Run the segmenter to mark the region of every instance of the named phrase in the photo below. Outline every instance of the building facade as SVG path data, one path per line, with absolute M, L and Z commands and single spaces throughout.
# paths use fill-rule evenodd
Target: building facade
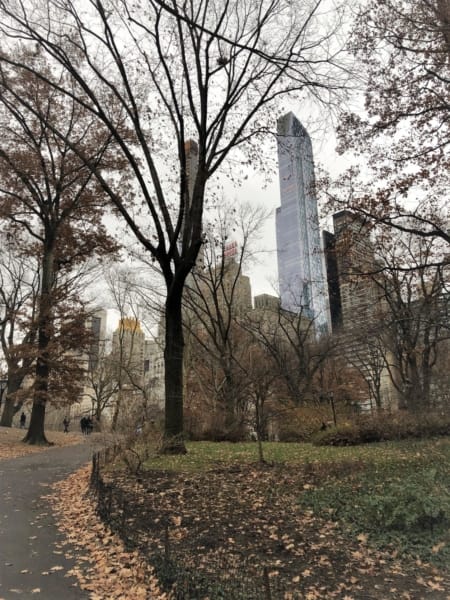
M 145 336 L 137 319 L 132 317 L 123 317 L 119 322 L 117 329 L 113 332 L 112 345 L 112 354 L 113 358 L 124 384 L 143 385 L 144 369 Z
M 359 373 L 366 385 L 355 389 L 355 397 L 361 410 L 370 411 L 380 408 L 394 408 L 397 403 L 396 394 L 386 364 L 392 362 L 388 355 L 388 350 L 378 335 L 383 318 L 384 309 L 381 289 L 375 284 L 374 275 L 381 267 L 377 262 L 369 224 L 358 214 L 348 210 L 343 210 L 333 214 L 333 227 L 334 233 L 324 232 L 324 244 L 327 269 L 331 315 L 334 334 L 339 335 L 347 365 Z
M 302 312 L 315 322 L 317 333 L 327 333 L 330 328 L 328 293 L 324 269 L 324 263 L 319 225 L 317 203 L 314 187 L 314 165 L 311 140 L 306 130 L 297 118 L 290 112 L 279 119 L 277 125 L 277 136 L 280 195 L 281 206 L 276 210 L 276 228 L 278 271 L 281 305 L 283 309 L 293 312 Z

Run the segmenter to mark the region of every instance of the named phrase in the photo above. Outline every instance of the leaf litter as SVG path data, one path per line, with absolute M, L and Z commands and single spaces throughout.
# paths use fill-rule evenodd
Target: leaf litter
M 285 466 L 279 469 L 247 466 L 211 470 L 206 473 L 180 473 L 153 471 L 142 474 L 139 479 L 123 474 L 113 479 L 135 516 L 127 524 L 133 537 L 146 542 L 147 555 L 164 547 L 161 523 L 170 522 L 170 543 L 173 550 L 186 545 L 201 563 L 214 562 L 216 552 L 235 552 L 270 566 L 269 577 L 272 582 L 281 577 L 289 579 L 293 592 L 285 592 L 284 599 L 359 599 L 450 600 L 450 584 L 447 573 L 441 573 L 431 565 L 398 558 L 395 552 L 382 552 L 371 547 L 369 536 L 361 534 L 352 538 L 325 514 L 322 519 L 299 507 L 298 498 L 304 487 L 314 485 L 314 481 L 306 482 L 300 470 Z M 87 466 L 55 486 L 56 494 L 50 497 L 57 514 L 59 526 L 65 533 L 67 542 L 77 548 L 77 565 L 66 575 L 75 575 L 81 587 L 90 592 L 90 600 L 168 600 L 176 596 L 162 590 L 152 566 L 138 550 L 126 550 L 123 541 L 99 520 L 89 490 L 90 467 Z

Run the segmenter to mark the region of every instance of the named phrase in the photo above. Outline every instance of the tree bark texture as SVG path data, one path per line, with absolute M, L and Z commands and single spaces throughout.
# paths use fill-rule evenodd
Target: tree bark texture
M 165 421 L 164 440 L 162 450 L 163 454 L 181 454 L 186 453 L 183 436 L 183 354 L 184 342 L 182 324 L 182 286 L 169 293 L 166 301 L 165 324 L 166 328 L 165 335 L 165 348 L 164 352 L 165 364 Z
M 42 283 L 38 317 L 38 355 L 36 363 L 33 402 L 32 410 L 29 428 L 23 442 L 34 445 L 48 445 L 44 430 L 45 422 L 45 411 L 48 393 L 48 386 L 50 374 L 50 357 L 48 352 L 51 339 L 52 324 L 51 319 L 51 294 L 54 278 L 54 248 L 50 245 L 44 248 L 42 271 Z
M 11 427 L 12 425 L 14 415 L 21 409 L 22 403 L 19 404 L 17 409 L 16 406 L 15 397 L 15 393 L 19 390 L 23 379 L 23 376 L 18 378 L 11 378 L 8 380 L 8 384 L 6 397 L 0 422 L 0 426 L 7 427 Z

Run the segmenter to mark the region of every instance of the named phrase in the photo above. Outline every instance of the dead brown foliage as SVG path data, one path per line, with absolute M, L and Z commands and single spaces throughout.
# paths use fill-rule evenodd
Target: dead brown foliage
M 0 427 L 0 460 L 14 458 L 47 450 L 49 446 L 33 446 L 28 444 L 24 444 L 22 441 L 26 433 L 26 429 L 11 428 L 5 427 Z M 61 432 L 47 432 L 47 437 L 52 446 L 61 447 L 68 446 L 80 443 L 83 440 L 81 434 L 75 433 L 71 433 L 65 434 Z
M 270 559 L 271 568 L 269 574 L 274 586 L 279 577 L 289 578 L 291 591 L 283 596 L 287 599 L 322 599 L 357 600 L 361 599 L 412 600 L 420 599 L 449 600 L 450 586 L 446 575 L 419 561 L 399 559 L 395 552 L 381 552 L 373 548 L 367 535 L 352 536 L 325 514 L 320 518 L 300 509 L 297 498 L 302 491 L 316 485 L 320 473 L 285 467 L 235 466 L 231 468 L 214 470 L 200 474 L 153 472 L 140 475 L 139 480 L 125 475 L 114 479 L 135 517 L 127 525 L 130 532 L 136 531 L 141 542 L 146 535 L 148 549 L 162 546 L 161 529 L 157 524 L 161 519 L 170 520 L 170 545 L 173 552 L 187 543 L 190 553 L 181 554 L 185 563 L 191 557 L 200 569 L 214 561 L 216 553 L 239 551 L 242 556 Z M 91 600 L 169 599 L 173 596 L 161 593 L 153 570 L 138 551 L 126 552 L 121 540 L 98 520 L 89 491 L 89 468 L 86 467 L 57 486 L 58 496 L 54 501 L 61 528 L 66 532 L 68 542 L 77 546 L 81 553 L 80 561 L 71 573 L 77 576 L 81 586 L 91 592 Z

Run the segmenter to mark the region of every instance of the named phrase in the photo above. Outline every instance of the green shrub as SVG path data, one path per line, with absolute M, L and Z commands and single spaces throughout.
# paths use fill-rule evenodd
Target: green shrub
M 399 482 L 389 482 L 382 494 L 373 494 L 366 496 L 365 501 L 366 520 L 376 529 L 380 528 L 386 531 L 394 530 L 403 532 L 412 531 L 424 531 L 447 525 L 450 521 L 450 495 L 447 489 L 437 481 L 435 468 L 420 473 L 420 477 L 414 476 Z
M 347 476 L 338 472 L 330 479 L 303 492 L 299 498 L 300 505 L 313 511 L 318 515 L 328 514 L 357 534 L 366 534 L 375 546 L 431 562 L 441 566 L 450 564 L 450 547 L 448 543 L 448 534 L 450 522 L 450 491 L 448 486 L 449 474 L 447 466 L 440 465 L 438 470 L 432 466 L 424 464 L 425 456 L 415 458 L 423 463 L 419 469 L 417 461 L 387 464 L 383 467 L 367 464 L 361 470 L 354 470 Z

